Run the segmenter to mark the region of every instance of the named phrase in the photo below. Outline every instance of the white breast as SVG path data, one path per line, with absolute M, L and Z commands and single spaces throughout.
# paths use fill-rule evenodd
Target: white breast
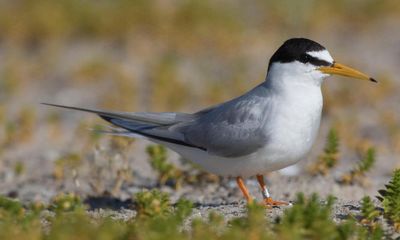
M 315 86 L 300 86 L 295 89 L 288 89 L 286 93 L 278 96 L 275 100 L 276 107 L 274 109 L 274 114 L 266 124 L 265 128 L 269 135 L 269 139 L 268 143 L 262 151 L 266 155 L 266 160 L 268 163 L 268 171 L 276 170 L 293 164 L 302 159 L 310 150 L 315 140 L 319 128 L 323 101 L 320 88 Z

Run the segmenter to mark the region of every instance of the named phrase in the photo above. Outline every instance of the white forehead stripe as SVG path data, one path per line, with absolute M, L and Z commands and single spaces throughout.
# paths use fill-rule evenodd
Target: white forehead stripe
M 326 61 L 332 63 L 335 61 L 333 59 L 327 50 L 323 50 L 321 51 L 311 51 L 306 53 L 310 55 L 310 56 L 318 58 L 318 59 Z

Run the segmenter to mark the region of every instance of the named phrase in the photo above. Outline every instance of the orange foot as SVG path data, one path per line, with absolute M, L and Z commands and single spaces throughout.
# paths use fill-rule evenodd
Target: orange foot
M 263 202 L 266 207 L 284 206 L 288 206 L 293 205 L 290 202 L 278 201 L 273 200 L 271 197 L 267 197 L 269 198 L 265 198 Z

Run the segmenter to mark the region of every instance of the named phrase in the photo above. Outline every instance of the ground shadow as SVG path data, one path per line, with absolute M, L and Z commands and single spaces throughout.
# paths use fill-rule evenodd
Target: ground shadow
M 90 196 L 85 199 L 84 203 L 88 205 L 90 209 L 90 210 L 99 209 L 99 208 L 103 209 L 107 209 L 118 210 L 122 208 L 131 209 L 132 209 L 134 204 L 130 199 L 123 201 L 117 198 L 110 196 Z

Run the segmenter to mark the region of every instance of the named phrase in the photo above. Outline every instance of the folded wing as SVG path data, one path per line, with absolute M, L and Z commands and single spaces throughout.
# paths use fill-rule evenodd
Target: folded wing
M 263 146 L 268 139 L 267 134 L 263 125 L 268 114 L 264 110 L 269 103 L 265 100 L 264 96 L 265 90 L 261 88 L 254 88 L 251 95 L 245 95 L 222 104 L 209 108 L 203 110 L 193 114 L 170 112 L 157 113 L 147 112 L 136 112 L 132 113 L 124 112 L 114 112 L 95 109 L 91 109 L 44 103 L 46 105 L 94 113 L 98 115 L 105 120 L 120 128 L 124 129 L 128 131 L 113 131 L 114 134 L 134 137 L 141 136 L 145 137 L 149 139 L 194 148 L 205 151 L 211 154 L 224 157 L 238 157 L 250 154 Z
M 250 154 L 263 147 L 268 140 L 268 135 L 263 124 L 268 116 L 266 105 L 270 103 L 263 98 L 254 96 L 250 98 L 237 99 L 226 103 L 222 106 L 213 109 L 207 113 L 188 123 L 181 123 L 174 126 L 175 130 L 182 133 L 184 137 L 184 141 L 188 143 L 205 149 L 211 154 L 224 157 L 238 157 Z

